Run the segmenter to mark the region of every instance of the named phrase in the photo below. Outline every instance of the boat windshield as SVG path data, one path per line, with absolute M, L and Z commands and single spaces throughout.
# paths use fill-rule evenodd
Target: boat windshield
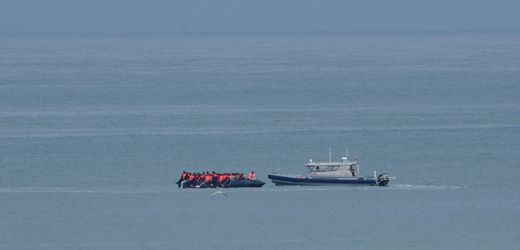
M 341 167 L 338 165 L 327 165 L 323 166 L 307 166 L 309 172 L 325 172 L 332 171 L 336 171 Z

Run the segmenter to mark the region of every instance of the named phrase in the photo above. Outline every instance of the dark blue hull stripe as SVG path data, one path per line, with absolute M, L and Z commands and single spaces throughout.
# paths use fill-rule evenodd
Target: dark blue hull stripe
M 274 184 L 279 185 L 320 185 L 341 184 L 364 185 L 377 185 L 376 180 L 371 178 L 326 178 L 304 177 L 296 177 L 276 175 L 268 175 L 268 178 L 272 180 Z M 380 183 L 380 185 L 384 185 L 388 183 L 388 182 L 384 183 Z

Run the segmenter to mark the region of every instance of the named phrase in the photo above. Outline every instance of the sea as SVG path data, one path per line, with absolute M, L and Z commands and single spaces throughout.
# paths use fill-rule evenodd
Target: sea
M 120 34 L 0 34 L 0 249 L 335 249 L 519 249 L 520 235 L 520 32 L 318 32 L 310 33 Z M 307 161 L 327 161 L 330 147 L 333 160 L 347 155 L 360 163 L 361 176 L 387 172 L 394 178 L 388 187 L 362 186 L 276 186 L 266 178 L 269 173 L 305 174 Z M 183 171 L 251 172 L 267 183 L 261 188 L 227 189 L 179 189 L 175 183 Z

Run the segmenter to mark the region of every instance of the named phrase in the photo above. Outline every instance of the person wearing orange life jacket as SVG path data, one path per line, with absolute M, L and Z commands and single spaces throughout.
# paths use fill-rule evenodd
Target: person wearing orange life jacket
M 212 183 L 213 179 L 213 175 L 209 174 L 206 174 L 204 181 L 206 187 L 209 187 Z
M 222 186 L 224 187 L 228 187 L 230 182 L 231 182 L 231 177 L 233 176 L 229 173 L 225 173 L 224 176 L 224 181 L 222 182 Z
M 195 185 L 202 185 L 202 184 L 204 180 L 204 174 L 202 173 L 198 173 L 196 174 Z
M 184 180 L 185 176 L 185 171 L 183 171 L 181 176 L 177 182 L 175 183 L 177 183 L 179 188 L 181 188 L 181 184 Z
M 181 184 L 182 187 L 188 186 L 191 187 L 194 185 L 195 175 L 192 173 L 186 173 L 185 176 L 184 180 Z
M 225 174 L 220 174 L 217 181 L 218 182 L 218 186 L 223 187 L 224 187 L 228 178 L 227 174 L 223 173 Z
M 186 175 L 186 173 L 187 172 L 183 171 L 181 176 L 177 182 L 178 184 L 179 182 L 179 186 L 180 188 L 180 184 L 184 179 L 185 181 Z
M 250 181 L 254 181 L 256 178 L 254 171 L 251 171 L 249 174 L 249 179 Z
M 212 175 L 212 180 L 211 185 L 214 187 L 218 186 L 218 180 L 219 174 L 214 171 L 213 171 L 211 175 Z
M 225 174 L 221 174 L 218 178 L 218 182 L 222 183 L 226 180 L 227 176 Z

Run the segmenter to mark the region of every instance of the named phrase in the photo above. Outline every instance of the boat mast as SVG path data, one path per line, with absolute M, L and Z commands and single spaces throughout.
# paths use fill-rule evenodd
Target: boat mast
M 329 162 L 333 162 L 331 160 L 331 149 L 329 146 Z

